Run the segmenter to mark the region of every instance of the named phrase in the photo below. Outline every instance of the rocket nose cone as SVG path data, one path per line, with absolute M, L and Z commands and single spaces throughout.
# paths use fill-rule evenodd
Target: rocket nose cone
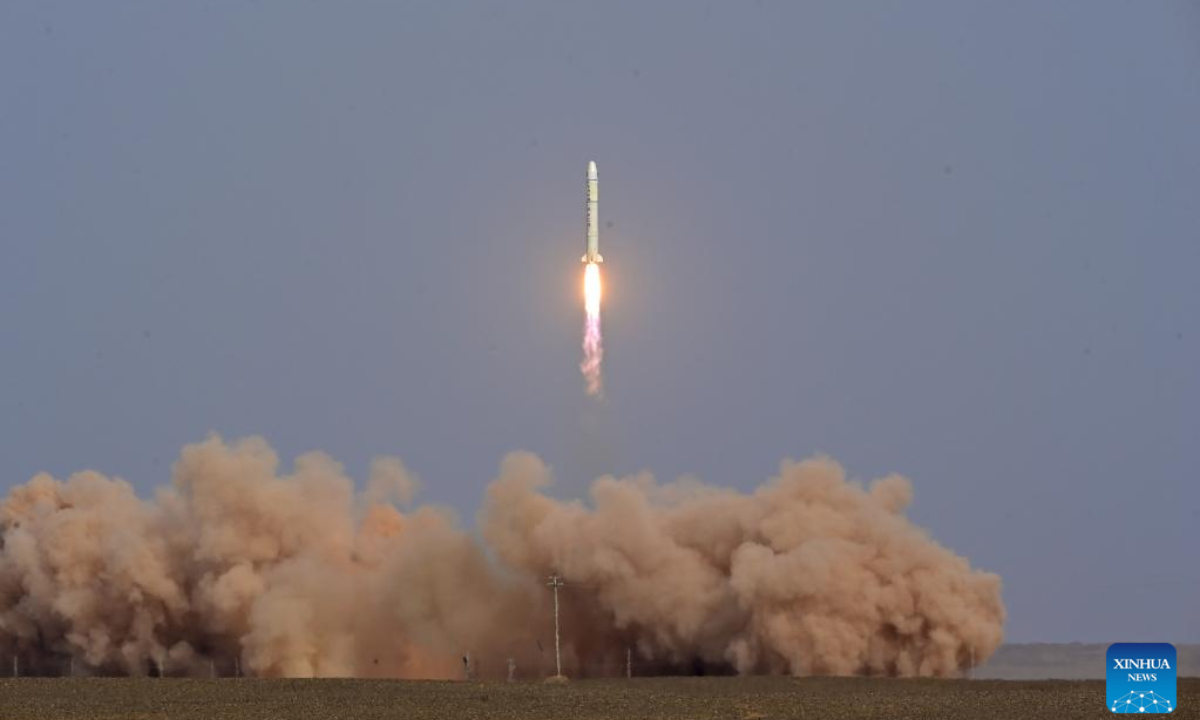
M 588 163 L 587 174 L 588 179 L 593 180 L 598 179 L 598 176 L 596 164 L 593 160 Z

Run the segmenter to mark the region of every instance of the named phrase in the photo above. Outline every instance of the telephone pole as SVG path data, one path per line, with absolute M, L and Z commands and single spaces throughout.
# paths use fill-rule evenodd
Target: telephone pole
M 555 643 L 556 671 L 556 677 L 562 677 L 561 667 L 559 613 L 558 589 L 564 585 L 561 578 L 556 573 L 549 577 L 547 585 L 552 588 L 554 596 Z

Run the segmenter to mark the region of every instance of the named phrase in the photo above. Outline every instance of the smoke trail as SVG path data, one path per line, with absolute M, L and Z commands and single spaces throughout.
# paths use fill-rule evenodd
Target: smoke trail
M 545 575 L 563 574 L 564 669 L 575 676 L 623 673 L 625 649 L 632 646 L 637 667 L 659 672 L 695 670 L 805 674 L 957 675 L 969 662 L 985 660 L 1001 642 L 1004 616 L 998 576 L 970 569 L 968 562 L 931 540 L 902 515 L 912 491 L 905 479 L 890 475 L 865 488 L 847 480 L 840 466 L 826 458 L 783 464 L 778 475 L 748 494 L 687 481 L 660 484 L 647 474 L 621 479 L 606 476 L 593 483 L 589 504 L 556 502 L 540 491 L 551 481 L 549 468 L 528 452 L 505 457 L 478 521 L 484 544 L 438 507 L 408 507 L 416 481 L 397 459 L 378 460 L 361 494 L 335 461 L 320 452 L 302 455 L 288 472 L 261 438 L 227 443 L 215 437 L 183 449 L 170 484 L 145 501 L 126 483 L 87 470 L 62 481 L 41 473 L 0 501 L 0 658 L 18 657 L 26 672 L 59 672 L 72 657 L 77 672 L 208 674 L 210 657 L 228 674 L 236 657 L 245 673 L 264 676 L 462 677 L 461 658 L 469 652 L 480 678 L 505 678 L 510 657 L 524 678 L 553 673 L 553 626 Z
M 581 367 L 586 383 L 587 394 L 598 397 L 602 391 L 602 383 L 601 366 L 603 355 L 600 308 L 602 290 L 599 264 L 587 263 L 585 270 L 584 286 L 585 306 L 585 318 L 583 343 L 584 357 Z

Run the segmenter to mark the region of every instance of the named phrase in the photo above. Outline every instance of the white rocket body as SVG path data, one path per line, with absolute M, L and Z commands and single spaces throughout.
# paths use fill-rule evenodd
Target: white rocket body
M 586 188 L 586 232 L 585 253 L 581 260 L 585 263 L 602 263 L 603 259 L 598 250 L 599 238 L 598 195 L 598 176 L 596 162 L 588 162 Z

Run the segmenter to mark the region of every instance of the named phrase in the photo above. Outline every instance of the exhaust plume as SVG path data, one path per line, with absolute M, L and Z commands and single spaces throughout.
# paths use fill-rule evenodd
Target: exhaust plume
M 574 675 L 623 675 L 626 647 L 642 672 L 708 672 L 952 676 L 989 656 L 1000 643 L 1005 615 L 998 576 L 976 570 L 909 522 L 902 514 L 912 495 L 908 481 L 893 474 L 862 488 L 828 457 L 782 464 L 779 474 L 748 494 L 687 480 L 661 484 L 648 474 L 595 480 L 588 502 L 560 502 L 545 495 L 551 471 L 532 453 L 513 453 L 504 459 L 478 518 L 479 540 L 442 507 L 410 507 L 417 481 L 398 459 L 377 460 L 361 493 L 334 460 L 320 452 L 301 455 L 287 472 L 264 440 L 253 438 L 228 443 L 215 436 L 183 449 L 169 485 L 145 501 L 124 481 L 86 470 L 61 481 L 43 473 L 12 489 L 0 505 L 0 658 L 17 657 L 24 672 L 59 674 L 70 660 L 76 672 L 197 674 L 242 672 L 262 676 L 462 677 L 466 654 L 479 678 L 505 678 L 512 657 L 520 678 L 553 673 L 553 621 L 545 575 L 563 575 L 563 670 Z
M 585 320 L 583 345 L 584 359 L 580 366 L 585 379 L 587 394 L 600 397 L 602 390 L 601 366 L 603 355 L 600 312 L 602 291 L 600 269 L 597 263 L 588 263 L 585 267 L 584 289 L 585 305 Z

